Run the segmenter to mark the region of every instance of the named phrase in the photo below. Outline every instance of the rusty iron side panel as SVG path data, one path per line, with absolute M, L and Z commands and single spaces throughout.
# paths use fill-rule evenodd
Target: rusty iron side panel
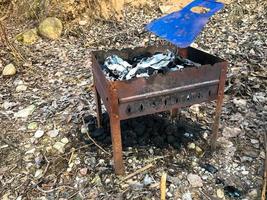
M 107 80 L 98 63 L 93 53 L 92 59 L 92 63 L 94 82 L 95 87 L 101 98 L 108 112 L 110 111 L 110 102 L 109 104 L 110 97 L 110 93 L 109 89 L 111 86 L 110 82 Z
M 220 72 L 220 67 L 216 64 L 212 66 L 210 65 L 206 65 L 199 68 L 191 67 L 185 69 L 181 71 L 169 72 L 165 74 L 158 74 L 151 76 L 148 78 L 143 78 L 141 77 L 126 81 L 115 81 L 116 87 L 118 90 L 118 97 L 123 98 L 136 95 L 145 94 L 151 92 L 155 92 L 160 91 L 166 89 L 170 89 L 175 87 L 179 87 L 187 85 L 195 84 L 212 80 L 219 80 Z M 131 88 L 131 90 L 128 89 Z

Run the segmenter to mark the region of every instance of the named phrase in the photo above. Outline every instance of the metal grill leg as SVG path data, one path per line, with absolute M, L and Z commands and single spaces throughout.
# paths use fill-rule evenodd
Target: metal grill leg
M 221 72 L 219 84 L 218 93 L 217 103 L 216 108 L 214 120 L 214 123 L 212 127 L 211 145 L 211 151 L 214 151 L 216 148 L 216 141 L 218 137 L 218 133 L 220 118 L 223 101 L 224 93 L 224 86 L 226 78 L 226 70 L 227 70 L 226 66 L 224 66 Z
M 171 119 L 172 120 L 176 119 L 177 117 L 178 112 L 178 108 L 173 108 L 175 109 L 171 109 L 170 113 Z
M 223 97 L 219 97 L 221 98 L 217 100 L 216 113 L 215 112 L 214 122 L 212 128 L 211 145 L 211 149 L 213 152 L 216 148 L 216 143 L 218 136 L 218 131 L 219 127 L 220 119 L 222 104 Z
M 111 116 L 110 122 L 112 139 L 113 157 L 114 161 L 115 173 L 118 175 L 124 175 L 124 167 L 122 153 L 122 148 L 121 133 L 120 124 L 120 120 L 114 116 Z
M 97 122 L 98 128 L 102 127 L 102 116 L 101 103 L 101 99 L 99 94 L 96 88 L 97 87 L 94 87 L 95 93 L 96 111 L 97 109 Z

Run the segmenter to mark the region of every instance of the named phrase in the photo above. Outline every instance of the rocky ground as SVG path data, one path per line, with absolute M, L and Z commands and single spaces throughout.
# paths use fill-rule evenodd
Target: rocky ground
M 203 32 L 192 46 L 196 47 L 225 59 L 230 62 L 221 119 L 219 145 L 218 150 L 209 156 L 207 150 L 215 103 L 197 105 L 180 111 L 178 120 L 171 122 L 167 113 L 135 119 L 124 123 L 123 151 L 127 174 L 131 174 L 141 168 L 148 166 L 147 170 L 125 180 L 121 177 L 116 177 L 113 172 L 112 154 L 107 119 L 104 130 L 90 130 L 89 133 L 99 145 L 92 143 L 85 132 L 94 125 L 95 108 L 91 68 L 87 61 L 91 50 L 142 46 L 160 42 L 156 37 L 144 31 L 143 26 L 161 14 L 158 9 L 125 9 L 125 22 L 103 21 L 99 20 L 90 25 L 82 24 L 65 26 L 64 33 L 60 40 L 39 39 L 35 44 L 28 46 L 15 42 L 18 51 L 24 57 L 24 61 L 16 62 L 18 55 L 12 56 L 10 48 L 5 48 L 0 42 L 0 68 L 12 62 L 17 69 L 16 75 L 8 77 L 0 76 L 0 130 L 0 196 L 4 199 L 137 199 L 160 199 L 159 183 L 163 172 L 167 173 L 167 198 L 187 200 L 194 199 L 259 199 L 263 182 L 264 144 L 264 135 L 266 131 L 267 109 L 266 80 L 267 32 L 266 28 L 267 5 L 265 0 L 256 1 L 241 0 L 225 6 L 223 11 L 214 16 Z M 19 33 L 35 24 L 31 22 L 24 26 L 15 26 L 11 19 L 6 27 L 10 40 Z

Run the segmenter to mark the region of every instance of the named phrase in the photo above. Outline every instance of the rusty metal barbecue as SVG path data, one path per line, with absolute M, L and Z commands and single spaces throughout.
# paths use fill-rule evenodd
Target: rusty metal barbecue
M 217 101 L 214 123 L 212 129 L 211 146 L 214 150 L 218 131 L 220 114 L 223 101 L 224 86 L 226 77 L 227 66 L 227 62 L 219 58 L 191 47 L 180 49 L 171 45 L 166 46 L 152 46 L 144 48 L 103 51 L 98 51 L 92 52 L 92 64 L 97 111 L 98 127 L 101 127 L 101 98 L 110 118 L 114 164 L 115 173 L 120 175 L 124 174 L 124 167 L 122 153 L 122 145 L 120 121 L 131 118 L 169 110 L 171 111 L 171 116 L 175 117 L 178 109 L 200 103 L 215 100 Z M 188 67 L 180 71 L 168 72 L 165 74 L 156 74 L 146 78 L 141 77 L 128 80 L 116 81 L 109 81 L 105 76 L 101 68 L 105 58 L 111 55 L 115 54 L 126 60 L 130 60 L 136 56 L 148 53 L 164 52 L 167 48 L 168 49 L 184 58 L 186 58 L 203 65 L 200 67 Z

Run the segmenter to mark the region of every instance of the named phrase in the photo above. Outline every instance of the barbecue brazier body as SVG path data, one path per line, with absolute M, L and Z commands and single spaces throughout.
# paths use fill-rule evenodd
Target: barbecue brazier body
M 212 129 L 211 146 L 214 150 L 218 131 L 219 121 L 223 99 L 224 87 L 226 76 L 227 66 L 227 62 L 219 58 L 191 47 L 182 49 L 179 49 L 171 45 L 169 46 L 157 46 L 141 47 L 133 49 L 129 49 L 102 51 L 98 51 L 92 52 L 92 65 L 94 81 L 95 97 L 97 108 L 97 114 L 98 126 L 101 127 L 101 99 L 109 115 L 110 119 L 114 163 L 115 173 L 120 175 L 124 174 L 124 169 L 122 153 L 122 146 L 120 121 L 131 118 L 163 111 L 170 110 L 172 115 L 175 116 L 178 109 L 196 104 L 213 100 L 217 100 L 217 103 L 214 122 Z M 187 67 L 181 70 L 172 72 L 168 72 L 164 74 L 156 74 L 146 78 L 141 77 L 128 80 L 116 81 L 109 81 L 103 72 L 101 67 L 106 57 L 115 54 L 126 60 L 131 60 L 138 55 L 142 55 L 149 53 L 153 54 L 159 52 L 163 52 L 168 49 L 181 56 L 203 65 L 200 67 Z

